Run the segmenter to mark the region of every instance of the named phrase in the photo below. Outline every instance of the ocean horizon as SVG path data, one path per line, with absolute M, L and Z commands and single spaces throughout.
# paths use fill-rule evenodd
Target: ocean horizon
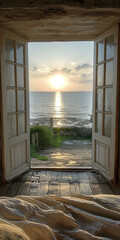
M 63 92 L 58 92 L 50 91 L 52 92 L 45 91 L 37 92 L 31 91 L 30 93 L 29 91 L 30 105 L 30 124 L 32 125 L 36 124 L 45 125 L 49 125 L 50 119 L 51 118 L 53 118 L 53 122 L 55 127 L 57 126 L 66 127 L 79 127 L 83 126 L 88 127 L 92 127 L 91 121 L 92 107 L 92 92 L 90 91 L 82 91 L 69 92 L 61 91 Z

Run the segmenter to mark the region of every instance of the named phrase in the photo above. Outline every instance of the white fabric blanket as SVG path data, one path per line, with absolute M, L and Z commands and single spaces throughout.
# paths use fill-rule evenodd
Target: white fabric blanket
M 14 198 L 0 197 L 0 239 L 4 240 L 57 240 L 73 240 L 110 239 L 120 239 L 120 196 L 106 195 L 85 196 L 78 195 L 63 197 L 51 196 L 38 197 L 18 196 Z

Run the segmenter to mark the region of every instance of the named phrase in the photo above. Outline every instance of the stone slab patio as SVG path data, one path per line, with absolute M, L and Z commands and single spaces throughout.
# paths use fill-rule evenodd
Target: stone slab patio
M 61 147 L 57 148 L 50 148 L 46 150 L 42 150 L 40 151 L 40 155 L 42 155 L 48 158 L 48 161 L 38 160 L 34 158 L 31 159 L 31 167 L 34 168 L 40 167 L 41 168 L 67 168 L 88 167 L 92 167 L 92 141 L 90 140 L 71 140 L 64 142 Z

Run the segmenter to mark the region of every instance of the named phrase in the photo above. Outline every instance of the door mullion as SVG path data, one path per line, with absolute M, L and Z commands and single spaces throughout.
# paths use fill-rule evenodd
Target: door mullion
M 105 80 L 106 66 L 105 59 L 106 61 L 106 38 L 104 41 L 104 68 L 103 72 L 104 70 L 103 79 L 103 116 L 102 129 L 102 135 L 104 135 L 104 127 L 105 113 L 104 114 L 105 110 Z
M 17 137 L 18 135 L 18 102 L 17 89 L 17 64 L 16 66 L 17 58 L 16 45 L 16 40 L 15 43 L 15 85 L 16 99 L 16 123 Z

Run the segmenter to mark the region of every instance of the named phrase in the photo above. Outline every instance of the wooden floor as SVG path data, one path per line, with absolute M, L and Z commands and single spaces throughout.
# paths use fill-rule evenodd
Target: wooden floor
M 61 196 L 73 194 L 85 194 L 89 195 L 98 194 L 120 194 L 120 187 L 109 183 L 99 174 L 93 171 L 74 172 L 52 171 L 34 171 L 34 170 L 28 172 L 17 178 L 13 181 L 9 183 L 0 186 L 0 196 L 4 196 L 13 197 L 16 195 L 29 195 L 34 196 L 38 195 L 40 196 L 48 194 L 53 194 Z

